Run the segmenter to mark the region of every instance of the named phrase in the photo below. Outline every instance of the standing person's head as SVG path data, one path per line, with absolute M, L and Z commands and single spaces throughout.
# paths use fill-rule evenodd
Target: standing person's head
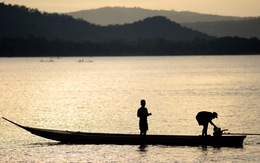
M 140 105 L 141 103 L 142 108 L 143 107 L 146 105 L 146 101 L 145 100 L 141 100 Z

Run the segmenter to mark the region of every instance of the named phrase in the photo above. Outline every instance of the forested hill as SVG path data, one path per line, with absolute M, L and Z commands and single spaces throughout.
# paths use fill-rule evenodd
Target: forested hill
M 209 22 L 205 22 L 187 23 L 183 23 L 182 25 L 208 34 L 214 36 L 218 37 L 233 36 L 237 36 L 247 38 L 255 37 L 260 38 L 260 17 L 256 18 L 250 18 L 243 20 L 223 21 Z
M 66 41 L 82 42 L 83 41 L 100 42 L 118 39 L 129 41 L 134 41 L 140 39 L 150 39 L 159 38 L 178 41 L 183 40 L 192 40 L 195 38 L 211 38 L 205 34 L 184 27 L 163 17 L 153 17 L 130 24 L 101 27 L 82 20 L 72 18 L 71 16 L 55 14 L 51 14 L 39 11 L 35 9 L 30 9 L 23 6 L 14 6 L 1 3 L 0 6 L 0 22 L 1 20 L 0 28 L 1 32 L 0 37 L 1 38 L 29 37 L 27 36 L 42 37 L 48 39 L 48 40 L 59 39 Z
M 122 38 L 127 40 L 134 41 L 138 39 L 163 39 L 177 41 L 183 41 L 194 40 L 195 38 L 199 38 L 208 39 L 212 38 L 200 32 L 198 32 L 182 26 L 164 17 L 160 16 L 154 16 L 156 17 L 147 18 L 143 20 L 135 22 L 131 24 L 119 25 L 115 25 L 107 26 L 103 28 L 104 34 L 108 36 L 108 38 L 115 39 L 122 39 Z
M 104 26 L 114 24 L 119 24 L 132 23 L 136 21 L 141 20 L 148 17 L 159 16 L 163 16 L 168 18 L 169 19 L 178 23 L 184 23 L 207 22 L 224 21 L 231 20 L 241 20 L 244 18 L 238 17 L 213 15 L 211 14 L 203 14 L 191 12 L 180 12 L 172 10 L 154 10 L 139 8 L 114 7 L 102 7 L 102 8 L 86 10 L 77 11 L 68 13 L 67 14 L 72 16 L 76 18 L 80 18 L 95 24 L 103 25 Z
M 38 37 L 43 37 L 47 39 L 55 39 L 57 38 L 65 40 L 83 41 L 84 40 L 98 40 L 98 27 L 87 22 L 82 20 L 76 20 L 69 16 L 56 14 L 52 14 L 40 12 L 36 9 L 30 9 L 23 6 L 14 5 L 16 6 L 2 4 L 1 2 L 0 7 L 0 23 L 1 21 L 0 28 L 1 32 L 0 33 L 0 38 L 4 38 L 27 37 L 31 36 Z
M 138 8 L 112 7 L 103 7 L 103 8 L 84 10 L 68 13 L 67 14 L 72 16 L 75 18 L 80 18 L 88 21 L 95 24 L 102 25 L 119 24 L 132 23 L 136 21 L 141 20 L 148 17 L 159 16 L 163 16 L 184 26 L 207 34 L 213 36 L 219 37 L 232 36 L 243 37 L 247 38 L 256 37 L 260 38 L 260 17 L 242 17 L 226 16 L 207 14 L 203 14 L 191 12 L 180 12 L 172 10 L 153 10 Z
M 100 26 L 92 24 L 83 20 L 75 19 L 67 15 L 53 14 L 38 11 L 37 9 L 30 9 L 23 6 L 0 4 L 0 57 L 49 56 L 115 56 L 132 55 L 136 56 L 145 55 L 207 55 L 212 54 L 216 55 L 225 54 L 260 54 L 260 41 L 257 37 L 248 39 L 237 37 L 230 37 L 218 38 L 212 37 L 197 31 L 192 30 L 161 16 L 152 17 L 129 24 L 105 26 Z

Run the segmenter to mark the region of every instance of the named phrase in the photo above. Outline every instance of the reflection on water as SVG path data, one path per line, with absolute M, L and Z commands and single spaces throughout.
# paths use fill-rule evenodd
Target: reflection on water
M 148 145 L 140 145 L 138 149 L 139 149 L 140 152 L 147 152 L 147 149 Z
M 34 147 L 39 146 L 37 147 L 42 146 L 51 146 L 64 145 L 62 143 L 56 142 L 35 142 L 37 143 L 32 143 L 27 145 Z
M 219 118 L 213 120 L 216 125 L 222 128 L 228 128 L 230 132 L 258 133 L 260 129 L 260 100 L 260 56 L 193 56 L 189 57 L 112 57 L 72 58 L 0 58 L 0 88 L 1 92 L 0 115 L 22 124 L 34 127 L 78 131 L 118 133 L 134 133 L 139 134 L 138 121 L 136 114 L 141 98 L 146 100 L 148 110 L 154 114 L 149 118 L 149 129 L 148 134 L 183 134 L 197 135 L 201 134 L 201 128 L 197 123 L 195 117 L 198 112 L 204 110 L 218 112 Z M 154 161 L 161 162 L 185 162 L 238 161 L 256 162 L 260 160 L 260 151 L 258 136 L 248 136 L 245 141 L 245 147 L 241 149 L 222 148 L 218 150 L 213 148 L 179 147 L 150 146 L 146 147 L 133 146 L 93 145 L 71 145 L 53 144 L 48 140 L 37 137 L 1 120 L 0 125 L 0 154 L 0 161 L 45 162 L 61 162 L 65 161 L 78 162 L 101 162 L 105 160 L 112 162 L 150 162 Z M 213 126 L 209 126 L 208 133 L 212 133 Z M 78 60 L 91 61 L 82 63 Z

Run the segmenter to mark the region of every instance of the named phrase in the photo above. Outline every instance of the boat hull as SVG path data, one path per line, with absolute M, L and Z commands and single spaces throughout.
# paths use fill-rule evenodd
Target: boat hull
M 61 142 L 61 143 L 78 144 L 108 144 L 131 145 L 143 145 L 147 144 L 156 145 L 161 145 L 184 146 L 202 146 L 227 147 L 243 147 L 243 142 L 246 136 L 230 136 L 230 135 L 218 137 L 210 136 L 204 137 L 200 136 L 178 135 L 150 135 L 142 136 L 134 134 L 112 134 L 98 133 L 76 132 L 70 131 L 52 130 L 35 128 L 25 127 L 25 129 L 35 135 L 45 138 Z
M 30 132 L 35 135 L 48 139 L 54 140 L 62 143 L 75 144 L 108 144 L 131 145 L 149 145 L 147 144 L 155 145 L 161 145 L 184 146 L 203 146 L 226 147 L 243 147 L 243 142 L 246 136 L 240 135 L 228 135 L 217 137 L 213 136 L 201 137 L 203 136 L 180 135 L 150 135 L 142 136 L 135 134 L 118 134 L 96 133 L 80 132 L 57 130 L 45 129 L 28 127 L 20 125 L 16 123 L 6 119 L 8 121 Z

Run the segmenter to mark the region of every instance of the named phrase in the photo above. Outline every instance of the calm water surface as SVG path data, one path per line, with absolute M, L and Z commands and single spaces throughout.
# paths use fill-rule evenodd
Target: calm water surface
M 214 120 L 215 124 L 223 129 L 229 129 L 229 132 L 250 133 L 260 133 L 260 55 L 257 56 L 205 56 L 171 57 L 108 57 L 74 58 L 0 58 L 0 115 L 27 126 L 78 131 L 116 133 L 139 133 L 136 112 L 140 105 L 140 100 L 144 98 L 147 102 L 147 108 L 153 115 L 149 117 L 149 129 L 148 134 L 186 134 L 197 135 L 201 134 L 201 128 L 195 120 L 196 113 L 203 110 L 219 112 L 219 118 Z M 55 142 L 35 136 L 1 119 L 0 120 L 0 162 L 260 162 L 260 136 L 248 136 L 245 140 L 243 148 L 217 148 L 157 146 L 148 146 L 144 148 L 137 146 L 103 145 L 60 145 Z M 212 134 L 212 125 L 208 132 Z M 82 59 L 86 62 L 77 62 Z

